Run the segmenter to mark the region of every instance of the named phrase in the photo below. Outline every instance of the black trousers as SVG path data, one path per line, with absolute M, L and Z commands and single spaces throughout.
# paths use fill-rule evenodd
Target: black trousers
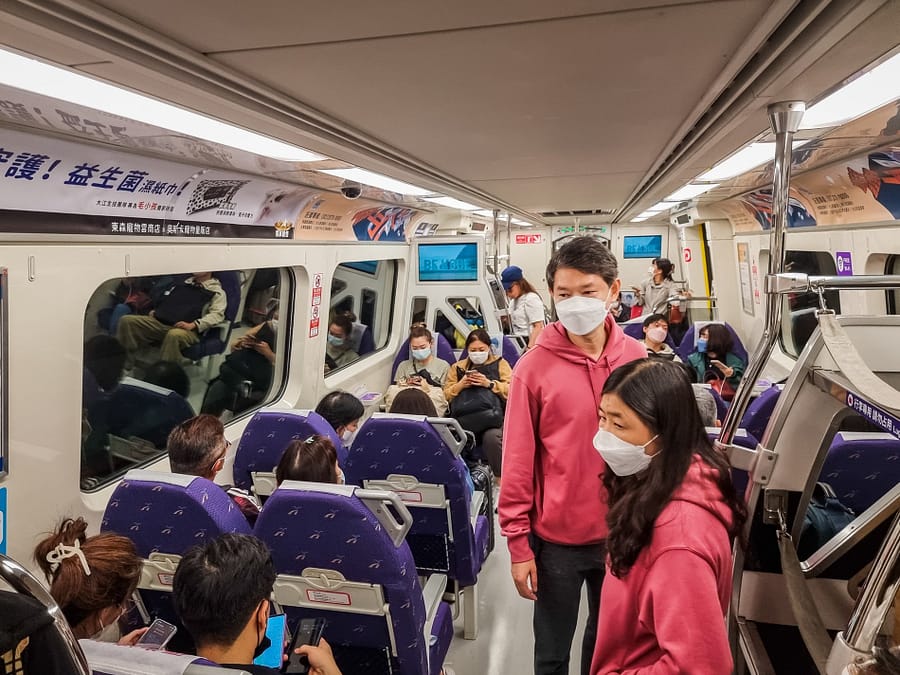
M 534 675 L 567 675 L 569 671 L 570 651 L 576 627 L 583 584 L 588 584 L 588 617 L 582 642 L 581 674 L 589 675 L 596 637 L 601 589 L 604 577 L 606 551 L 603 543 L 580 546 L 569 546 L 551 543 L 534 536 L 532 542 L 536 560 L 538 590 L 534 608 L 533 626 L 535 643 L 534 658 Z

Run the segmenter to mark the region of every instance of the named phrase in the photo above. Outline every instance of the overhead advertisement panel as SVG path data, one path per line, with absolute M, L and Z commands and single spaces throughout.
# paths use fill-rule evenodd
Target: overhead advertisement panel
M 788 227 L 804 227 L 859 224 L 888 221 L 900 219 L 900 147 L 889 147 L 805 173 L 792 179 L 788 212 Z M 757 190 L 717 204 L 726 214 L 736 232 L 768 230 L 772 225 L 772 205 L 771 188 Z
M 412 237 L 424 213 L 408 207 L 387 205 L 367 199 L 349 200 L 341 195 L 319 189 L 274 181 L 236 172 L 194 166 L 0 129 L 0 232 L 83 234 L 123 236 L 227 237 L 321 241 L 401 242 Z M 48 213 L 67 214 L 60 218 L 47 218 Z

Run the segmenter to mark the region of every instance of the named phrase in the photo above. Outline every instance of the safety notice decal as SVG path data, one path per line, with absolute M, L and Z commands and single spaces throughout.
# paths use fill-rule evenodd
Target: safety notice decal
M 882 429 L 900 439 L 900 420 L 851 392 L 847 392 L 846 405 L 857 412 L 864 418 L 868 420 Z

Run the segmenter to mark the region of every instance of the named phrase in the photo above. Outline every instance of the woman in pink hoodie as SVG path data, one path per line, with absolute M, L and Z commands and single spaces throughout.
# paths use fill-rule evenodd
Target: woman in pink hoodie
M 600 407 L 600 427 L 593 444 L 609 467 L 602 477 L 608 492 L 608 572 L 601 594 L 599 622 L 591 672 L 595 675 L 729 675 L 733 668 L 724 619 L 731 591 L 732 540 L 739 535 L 748 514 L 733 486 L 726 457 L 714 449 L 705 432 L 690 386 L 681 368 L 671 362 L 651 359 L 631 362 L 615 370 L 606 381 Z

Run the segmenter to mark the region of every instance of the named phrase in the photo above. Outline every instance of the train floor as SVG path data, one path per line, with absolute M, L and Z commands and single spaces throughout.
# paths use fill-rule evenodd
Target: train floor
M 495 524 L 497 533 L 496 546 L 480 572 L 478 587 L 478 614 L 479 632 L 476 640 L 463 639 L 463 619 L 461 614 L 455 621 L 455 635 L 444 663 L 458 675 L 504 675 L 533 672 L 532 604 L 518 596 L 510 575 L 510 559 L 505 540 L 500 534 L 495 514 Z M 570 660 L 569 675 L 580 675 L 581 639 L 587 614 L 586 592 L 583 592 L 580 614 Z

